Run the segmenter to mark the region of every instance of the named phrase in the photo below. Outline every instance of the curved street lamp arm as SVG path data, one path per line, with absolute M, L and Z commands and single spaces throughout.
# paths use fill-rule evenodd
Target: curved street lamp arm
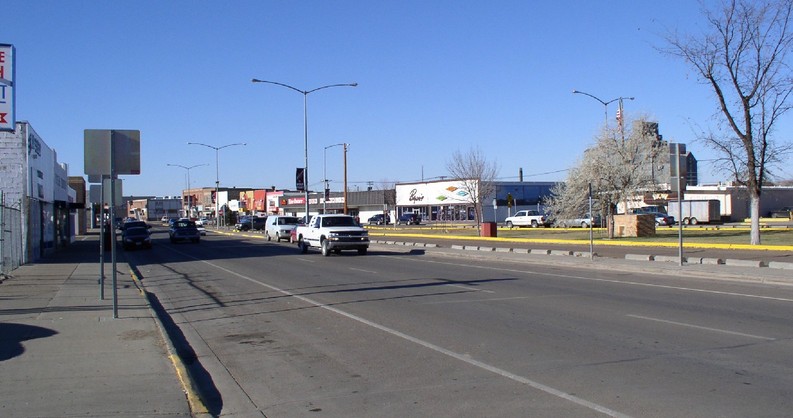
M 256 78 L 252 79 L 253 84 L 254 83 L 265 83 L 277 85 L 291 89 L 305 95 L 306 94 L 308 94 L 308 92 L 299 89 L 290 85 L 278 82 L 263 80 L 257 79 Z
M 252 81 L 254 83 L 265 83 L 277 85 L 291 89 L 305 95 L 307 95 L 311 93 L 322 89 L 334 87 L 356 87 L 359 83 L 348 83 L 327 85 L 310 90 L 302 90 L 287 84 L 278 82 L 272 81 L 263 80 L 254 78 Z
M 242 145 L 240 146 L 245 146 L 248 144 L 246 143 L 232 143 L 234 144 L 229 144 L 216 148 L 219 150 L 228 147 Z
M 178 167 L 188 170 L 198 167 L 202 166 L 206 166 L 209 165 L 205 163 L 203 164 L 199 164 L 187 167 L 188 166 L 185 166 L 177 164 L 172 164 L 168 163 L 167 166 L 171 166 Z
M 341 84 L 336 84 L 328 85 L 316 88 L 305 92 L 305 94 L 307 94 L 323 89 L 334 87 L 357 87 L 359 83 L 343 83 Z
M 606 102 L 595 96 L 591 94 L 581 91 L 575 90 L 574 89 L 573 94 L 582 94 L 590 97 L 596 100 L 605 106 L 614 101 L 615 100 L 612 100 L 608 102 Z
M 219 148 L 214 146 L 202 143 L 192 142 L 187 142 L 188 145 L 199 145 L 207 147 L 213 149 L 217 151 Z
M 582 91 L 574 90 L 573 93 L 576 94 L 582 94 L 590 97 L 596 100 L 605 106 L 618 100 L 622 100 L 626 99 L 629 100 L 633 100 L 636 98 L 632 97 L 619 97 L 608 101 L 604 101 L 597 97 L 591 94 Z

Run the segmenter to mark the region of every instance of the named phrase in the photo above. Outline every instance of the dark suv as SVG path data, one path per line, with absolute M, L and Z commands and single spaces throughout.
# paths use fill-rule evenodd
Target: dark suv
M 236 223 L 234 228 L 239 231 L 260 230 L 264 229 L 266 224 L 266 217 L 254 217 L 246 216 L 240 218 L 238 222 Z
M 421 216 L 416 213 L 404 213 L 398 218 L 397 225 L 403 224 L 408 225 L 419 225 L 421 220 Z
M 376 214 L 374 215 L 368 219 L 368 224 L 373 225 L 377 225 L 390 224 L 391 220 L 390 221 L 390 216 L 386 216 L 383 214 Z

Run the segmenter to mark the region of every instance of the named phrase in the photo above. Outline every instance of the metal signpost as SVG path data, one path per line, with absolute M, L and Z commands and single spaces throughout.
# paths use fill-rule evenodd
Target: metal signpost
M 678 204 L 678 227 L 679 265 L 683 266 L 684 262 L 683 241 L 683 216 L 682 203 L 685 186 L 684 178 L 687 176 L 687 168 L 685 162 L 685 145 L 678 143 L 669 143 L 670 156 L 671 180 L 672 191 L 676 193 Z
M 104 194 L 105 188 L 109 186 L 110 196 L 103 196 L 103 200 L 108 201 L 110 210 L 110 221 L 113 303 L 113 318 L 118 318 L 116 251 L 115 218 L 115 206 L 121 202 L 117 195 L 121 190 L 117 175 L 140 175 L 140 131 L 134 130 L 97 130 L 85 129 L 84 134 L 84 172 L 90 176 L 101 176 Z M 100 275 L 100 295 L 103 296 L 103 283 L 104 271 Z M 101 238 L 104 241 L 104 230 Z M 104 218 L 101 222 L 104 226 Z

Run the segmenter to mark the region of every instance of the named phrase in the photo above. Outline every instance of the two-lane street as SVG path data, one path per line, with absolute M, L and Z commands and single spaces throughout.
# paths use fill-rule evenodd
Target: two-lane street
M 197 377 L 205 403 L 213 414 L 259 414 L 271 416 L 396 416 L 787 416 L 793 407 L 793 369 L 791 359 L 793 288 L 600 270 L 594 271 L 544 264 L 433 256 L 405 248 L 373 245 L 367 256 L 346 253 L 324 257 L 317 252 L 301 254 L 293 244 L 210 234 L 199 244 L 171 244 L 164 233 L 156 230 L 154 250 L 127 252 L 127 258 L 136 266 L 144 284 L 178 328 L 181 355 Z

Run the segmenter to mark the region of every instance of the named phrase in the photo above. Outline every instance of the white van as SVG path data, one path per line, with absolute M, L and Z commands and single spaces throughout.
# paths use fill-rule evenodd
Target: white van
M 295 229 L 299 221 L 299 217 L 291 216 L 271 215 L 267 217 L 265 228 L 265 236 L 268 241 L 275 239 L 280 242 L 282 239 L 286 240 L 290 240 L 291 231 Z

